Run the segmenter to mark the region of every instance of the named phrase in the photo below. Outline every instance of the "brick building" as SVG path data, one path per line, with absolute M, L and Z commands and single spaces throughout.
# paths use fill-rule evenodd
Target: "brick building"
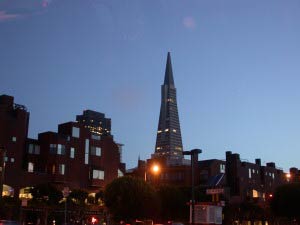
M 57 132 L 46 132 L 38 134 L 38 139 L 32 139 L 28 138 L 28 132 L 29 114 L 24 106 L 18 105 L 14 103 L 14 98 L 3 94 L 0 98 L 0 148 L 5 151 L 4 159 L 5 163 L 1 166 L 4 170 L 4 176 L 2 182 L 4 185 L 4 194 L 18 196 L 19 192 L 22 197 L 26 197 L 26 192 L 24 188 L 33 186 L 42 183 L 51 183 L 61 190 L 65 187 L 72 189 L 82 189 L 91 193 L 96 192 L 108 183 L 125 172 L 125 164 L 121 163 L 119 144 L 115 143 L 112 135 L 102 135 L 91 131 L 83 122 L 71 122 L 60 124 Z M 110 118 L 109 121 L 109 129 L 110 127 Z

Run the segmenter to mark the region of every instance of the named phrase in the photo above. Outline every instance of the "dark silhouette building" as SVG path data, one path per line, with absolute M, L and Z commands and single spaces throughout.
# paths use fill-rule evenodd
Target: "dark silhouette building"
M 182 151 L 183 151 L 181 132 L 178 113 L 176 91 L 173 75 L 172 68 L 170 51 L 167 56 L 166 68 L 165 73 L 164 83 L 161 87 L 161 103 L 159 120 L 157 134 L 155 150 L 155 155 L 154 153 L 153 158 L 162 157 L 169 159 L 169 163 L 177 159 L 183 159 Z
M 112 135 L 110 134 L 111 130 L 111 119 L 109 118 L 105 118 L 105 114 L 98 112 L 90 110 L 84 110 L 82 115 L 77 115 L 76 118 L 77 122 L 78 122 L 84 125 L 84 127 L 89 129 L 91 133 L 95 134 L 96 135 Z

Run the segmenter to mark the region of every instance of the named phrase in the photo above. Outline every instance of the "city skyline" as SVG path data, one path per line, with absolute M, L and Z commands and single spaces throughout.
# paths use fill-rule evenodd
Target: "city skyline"
M 173 72 L 177 90 L 177 97 L 184 150 L 195 148 L 203 149 L 200 159 L 225 159 L 225 151 L 239 152 L 242 157 L 252 162 L 257 158 L 261 158 L 263 163 L 273 161 L 286 171 L 292 166 L 299 167 L 300 105 L 299 79 L 300 35 L 300 3 L 296 1 L 282 2 L 278 0 L 272 1 L 255 1 L 245 3 L 235 0 L 225 2 L 211 1 L 160 1 L 149 3 L 145 1 L 136 1 L 121 4 L 117 1 L 94 1 L 90 0 L 56 1 L 9 1 L 5 0 L 0 3 L 0 93 L 14 96 L 17 103 L 25 105 L 30 113 L 29 137 L 36 138 L 38 133 L 50 130 L 55 132 L 57 124 L 72 120 L 84 110 L 89 109 L 101 112 L 112 120 L 112 134 L 117 142 L 124 144 L 123 161 L 127 163 L 127 168 L 135 167 L 139 155 L 143 159 L 149 158 L 154 152 L 160 101 L 160 86 L 164 79 L 165 59 L 168 51 L 172 53 Z

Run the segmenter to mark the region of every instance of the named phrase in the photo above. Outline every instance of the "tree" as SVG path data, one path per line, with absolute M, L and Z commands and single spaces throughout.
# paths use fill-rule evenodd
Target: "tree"
M 109 184 L 107 186 L 104 193 L 104 201 L 115 221 L 125 220 L 126 221 L 131 221 L 137 219 L 141 219 L 152 218 L 158 214 L 159 210 L 159 203 L 155 192 L 153 188 L 143 180 L 131 177 L 122 177 L 116 179 Z
M 41 203 L 45 203 L 49 205 L 57 205 L 59 202 L 63 197 L 62 192 L 56 189 L 55 187 L 48 183 L 44 183 L 46 184 L 40 184 L 32 188 L 31 191 L 30 191 L 33 197 L 33 201 L 36 201 Z
M 275 215 L 276 216 L 282 217 L 286 217 L 290 219 L 296 219 L 296 218 L 300 219 L 300 213 L 299 215 L 300 209 L 300 183 L 293 183 L 289 184 L 283 185 L 276 189 L 273 199 L 271 201 L 271 209 Z
M 188 219 L 189 206 L 186 204 L 189 202 L 189 198 L 186 194 L 184 189 L 182 188 L 177 187 L 168 185 L 159 186 L 157 191 L 160 201 L 161 209 L 161 213 L 160 217 L 163 221 L 174 220 L 187 221 Z
M 76 205 L 83 206 L 85 205 L 85 200 L 87 199 L 88 195 L 89 194 L 85 191 L 79 189 L 75 189 L 70 193 L 69 197 Z

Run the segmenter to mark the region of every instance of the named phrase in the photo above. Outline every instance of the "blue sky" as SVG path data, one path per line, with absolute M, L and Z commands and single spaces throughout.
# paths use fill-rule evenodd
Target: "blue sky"
M 253 0 L 249 1 L 233 0 L 159 0 L 155 1 L 133 0 L 0 0 L 0 93 L 14 95 L 16 103 L 25 104 L 30 112 L 30 136 L 36 138 L 38 133 L 50 130 L 56 131 L 59 123 L 75 120 L 75 116 L 85 109 L 93 109 L 104 113 L 112 119 L 112 131 L 116 141 L 124 144 L 123 161 L 127 163 L 128 168 L 135 166 L 139 155 L 142 159 L 149 158 L 154 151 L 160 104 L 160 86 L 163 82 L 164 71 L 167 52 L 171 52 L 184 148 L 188 150 L 194 148 L 203 148 L 202 159 L 218 158 L 224 160 L 227 149 L 241 154 L 241 158 L 253 162 L 255 158 L 261 158 L 263 163 L 272 161 L 286 170 L 291 166 L 300 167 L 300 92 L 299 88 L 300 76 L 300 2 L 296 0 Z

